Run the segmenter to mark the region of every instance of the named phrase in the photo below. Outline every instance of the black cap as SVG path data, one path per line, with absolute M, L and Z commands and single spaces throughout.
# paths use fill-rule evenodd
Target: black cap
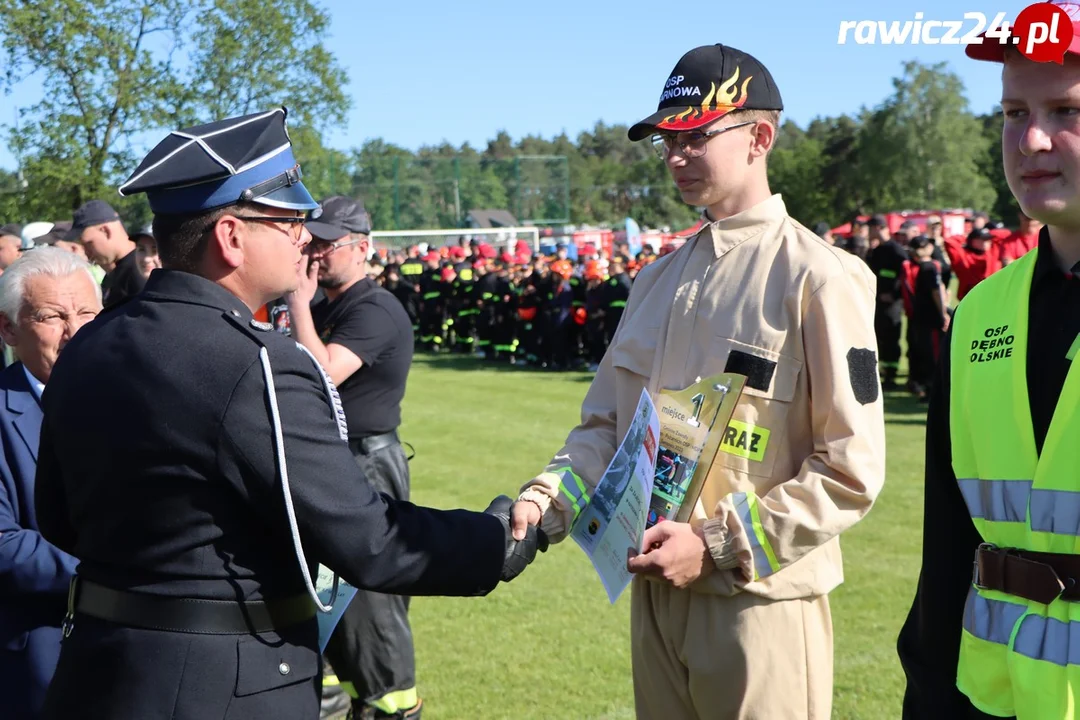
M 129 234 L 132 241 L 142 237 L 147 237 L 154 240 L 153 227 L 152 223 L 141 227 L 137 230 Z
M 664 85 L 657 111 L 630 128 L 628 136 L 631 141 L 640 141 L 658 129 L 676 132 L 696 129 L 714 121 L 732 111 L 742 109 L 783 110 L 783 103 L 775 82 L 768 70 L 753 56 L 729 46 L 717 44 L 696 48 L 686 53 L 675 66 Z
M 22 227 L 16 223 L 11 223 L 0 226 L 0 236 L 10 235 L 21 238 L 22 232 Z
M 118 190 L 122 196 L 145 192 L 154 214 L 194 214 L 244 201 L 290 210 L 311 210 L 318 207 L 301 181 L 302 173 L 293 155 L 285 120 L 287 111 L 282 107 L 263 113 L 228 119 L 172 132 L 147 155 L 133 174 Z
M 361 201 L 342 196 L 334 196 L 324 200 L 319 206 L 312 210 L 305 225 L 312 236 L 320 240 L 332 242 L 353 233 L 367 234 L 371 232 L 370 218 Z
M 911 249 L 920 249 L 929 245 L 932 244 L 932 240 L 928 236 L 920 234 L 908 241 L 908 247 Z
M 918 227 L 916 223 L 910 220 L 906 220 L 899 226 L 898 231 L 906 231 L 916 229 Z
M 968 242 L 974 239 L 992 240 L 993 236 L 989 228 L 985 228 L 975 229 L 970 232 L 967 238 Z
M 70 241 L 78 240 L 85 229 L 92 227 L 119 220 L 121 216 L 107 202 L 100 200 L 90 200 L 75 211 L 72 226 L 63 239 Z
M 826 233 L 831 231 L 829 224 L 823 221 L 817 223 L 814 228 L 814 233 L 821 237 L 824 237 Z
M 879 214 L 871 217 L 867 223 L 867 227 L 887 227 L 887 223 L 886 219 L 884 215 Z

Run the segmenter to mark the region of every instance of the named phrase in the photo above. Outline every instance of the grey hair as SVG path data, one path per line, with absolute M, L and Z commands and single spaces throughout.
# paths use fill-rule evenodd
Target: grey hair
M 0 275 L 0 314 L 4 315 L 13 323 L 18 322 L 18 316 L 25 302 L 24 294 L 26 281 L 33 276 L 44 275 L 52 277 L 66 277 L 79 272 L 85 272 L 94 287 L 98 302 L 102 302 L 102 292 L 88 262 L 76 254 L 53 247 L 39 247 L 25 252 Z

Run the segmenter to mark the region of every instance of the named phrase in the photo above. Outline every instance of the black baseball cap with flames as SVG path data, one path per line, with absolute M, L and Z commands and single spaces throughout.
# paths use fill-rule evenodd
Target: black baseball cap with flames
M 683 55 L 669 75 L 661 94 L 657 111 L 631 127 L 627 135 L 631 141 L 639 141 L 660 130 L 681 132 L 700 128 L 735 110 L 748 109 L 783 111 L 783 102 L 775 81 L 765 66 L 750 54 L 722 44 L 697 47 Z

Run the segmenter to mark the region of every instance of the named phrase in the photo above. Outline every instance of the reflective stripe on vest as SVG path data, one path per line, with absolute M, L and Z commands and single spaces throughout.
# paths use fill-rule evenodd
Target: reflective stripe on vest
M 972 517 L 1001 522 L 1026 522 L 1030 504 L 1030 526 L 1033 531 L 1080 536 L 1080 492 L 1061 490 L 1032 489 L 1033 482 L 1029 480 L 994 480 L 958 479 L 959 486 Z
M 1031 281 L 1038 252 L 1037 248 L 977 285 L 965 297 L 955 313 L 950 352 L 950 430 L 953 468 L 968 511 L 983 541 L 996 545 L 1042 552 L 1080 554 L 1080 429 L 1080 369 L 1071 366 L 1040 455 L 1036 448 L 1027 387 L 1027 332 Z M 1073 717 L 1080 694 L 1080 604 L 1057 600 L 1047 605 L 972 585 L 965 605 L 956 686 L 983 712 L 997 716 L 1016 716 L 1022 720 L 1062 720 Z

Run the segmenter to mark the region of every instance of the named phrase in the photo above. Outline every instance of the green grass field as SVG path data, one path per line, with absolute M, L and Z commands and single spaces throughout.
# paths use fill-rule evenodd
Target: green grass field
M 613 607 L 581 550 L 571 540 L 552 547 L 521 578 L 480 599 L 417 598 L 411 610 L 416 641 L 418 686 L 425 703 L 425 720 L 490 719 L 612 719 L 634 717 L 630 673 L 628 592 Z M 482 509 L 498 493 L 514 495 L 519 485 L 544 466 L 578 420 L 579 406 L 592 376 L 491 367 L 470 359 L 418 356 L 411 374 L 404 409 L 403 440 L 415 446 L 416 456 L 411 463 L 413 500 L 434 507 Z M 921 534 L 924 408 L 902 394 L 887 396 L 888 470 L 884 491 L 866 519 L 843 536 L 846 582 L 831 595 L 836 636 L 834 719 L 899 717 L 904 679 L 895 652 L 896 637 L 914 594 Z

